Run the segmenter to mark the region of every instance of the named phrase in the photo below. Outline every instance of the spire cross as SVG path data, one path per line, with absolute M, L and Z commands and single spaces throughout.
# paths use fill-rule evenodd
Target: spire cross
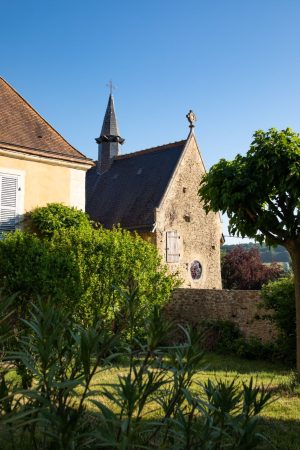
M 112 95 L 113 89 L 116 89 L 116 86 L 114 86 L 111 79 L 108 84 L 105 86 L 109 87 L 110 91 L 110 95 Z

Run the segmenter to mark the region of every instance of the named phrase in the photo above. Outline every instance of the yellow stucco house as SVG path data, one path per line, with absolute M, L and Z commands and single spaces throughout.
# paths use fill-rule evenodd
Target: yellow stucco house
M 0 231 L 14 230 L 23 214 L 37 206 L 43 206 L 51 202 L 59 202 L 85 210 L 85 180 L 86 172 L 94 163 L 73 147 L 44 119 L 33 109 L 31 105 L 4 80 L 0 76 Z

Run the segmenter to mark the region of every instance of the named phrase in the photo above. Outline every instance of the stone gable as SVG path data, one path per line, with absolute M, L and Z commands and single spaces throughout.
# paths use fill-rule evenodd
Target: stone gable
M 188 140 L 184 151 L 168 186 L 160 205 L 156 210 L 156 220 L 155 241 L 164 261 L 168 266 L 171 272 L 177 272 L 183 282 L 184 287 L 217 289 L 221 288 L 220 255 L 221 224 L 219 214 L 211 213 L 206 215 L 197 193 L 201 177 L 205 173 L 205 169 L 199 151 L 195 137 L 192 132 Z M 192 278 L 191 269 L 196 268 L 199 261 L 202 271 L 200 278 L 196 280 Z M 177 245 L 175 242 L 177 234 Z M 170 256 L 170 246 L 172 247 Z

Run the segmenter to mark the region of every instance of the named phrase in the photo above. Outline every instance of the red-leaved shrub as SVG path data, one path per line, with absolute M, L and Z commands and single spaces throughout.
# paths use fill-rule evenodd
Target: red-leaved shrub
M 255 290 L 260 290 L 265 283 L 275 280 L 282 274 L 282 269 L 279 264 L 274 263 L 267 265 L 263 264 L 258 249 L 254 248 L 247 250 L 240 246 L 238 246 L 225 255 L 222 260 L 222 276 L 223 288 L 228 289 Z

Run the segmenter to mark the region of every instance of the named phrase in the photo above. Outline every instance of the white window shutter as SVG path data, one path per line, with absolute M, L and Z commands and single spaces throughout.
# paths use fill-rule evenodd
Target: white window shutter
M 15 231 L 18 215 L 18 175 L 2 174 L 0 172 L 0 233 L 6 231 Z
M 179 248 L 179 237 L 177 231 L 168 231 L 166 235 L 166 258 L 167 262 L 178 262 L 180 257 Z

